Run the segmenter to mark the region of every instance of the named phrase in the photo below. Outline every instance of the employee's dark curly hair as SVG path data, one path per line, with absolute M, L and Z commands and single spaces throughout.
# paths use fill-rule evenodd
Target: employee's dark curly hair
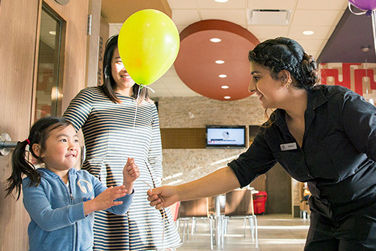
M 301 45 L 291 39 L 283 37 L 279 37 L 277 38 L 267 40 L 257 45 L 254 49 L 250 51 L 248 57 L 250 62 L 254 62 L 270 69 L 271 75 L 274 79 L 278 79 L 278 73 L 283 70 L 286 70 L 290 72 L 294 79 L 292 83 L 294 87 L 300 88 L 309 89 L 319 82 L 319 76 L 316 62 L 313 57 L 305 53 Z

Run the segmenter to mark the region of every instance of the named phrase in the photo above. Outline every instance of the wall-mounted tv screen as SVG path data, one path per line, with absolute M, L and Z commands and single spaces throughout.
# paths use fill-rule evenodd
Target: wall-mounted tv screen
M 206 125 L 206 147 L 245 147 L 246 145 L 246 130 L 245 126 L 236 126 L 210 125 Z

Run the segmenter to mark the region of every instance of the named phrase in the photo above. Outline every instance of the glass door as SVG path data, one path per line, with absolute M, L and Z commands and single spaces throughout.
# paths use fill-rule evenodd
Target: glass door
M 41 14 L 38 63 L 35 110 L 35 120 L 48 116 L 60 116 L 62 112 L 61 110 L 62 90 L 62 66 L 63 64 L 61 55 L 63 55 L 61 51 L 62 47 L 63 27 L 64 21 L 50 10 L 47 6 L 43 5 Z

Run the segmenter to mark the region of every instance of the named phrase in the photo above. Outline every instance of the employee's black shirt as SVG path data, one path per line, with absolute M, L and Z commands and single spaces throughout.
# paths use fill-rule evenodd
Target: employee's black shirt
M 330 217 L 336 214 L 335 208 L 345 207 L 344 212 L 337 213 L 346 213 L 376 198 L 376 170 L 375 166 L 376 154 L 376 108 L 357 94 L 343 87 L 319 85 L 308 91 L 308 101 L 305 113 L 305 130 L 301 149 L 289 131 L 285 119 L 285 111 L 280 109 L 273 112 L 271 119 L 274 121 L 270 127 L 262 127 L 249 149 L 235 160 L 228 164 L 233 170 L 242 187 L 249 184 L 253 179 L 269 170 L 278 161 L 292 177 L 301 182 L 308 182 L 309 188 L 316 203 L 324 203 L 318 207 L 326 208 L 323 213 Z

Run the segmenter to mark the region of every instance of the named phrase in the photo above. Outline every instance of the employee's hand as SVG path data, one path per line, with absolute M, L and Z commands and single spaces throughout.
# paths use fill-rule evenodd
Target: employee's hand
M 160 187 L 148 190 L 147 195 L 148 193 L 148 200 L 150 201 L 150 205 L 155 207 L 156 209 L 160 209 L 171 205 L 178 201 L 179 201 L 178 194 L 178 192 L 176 186 L 163 186 L 161 187 Z

